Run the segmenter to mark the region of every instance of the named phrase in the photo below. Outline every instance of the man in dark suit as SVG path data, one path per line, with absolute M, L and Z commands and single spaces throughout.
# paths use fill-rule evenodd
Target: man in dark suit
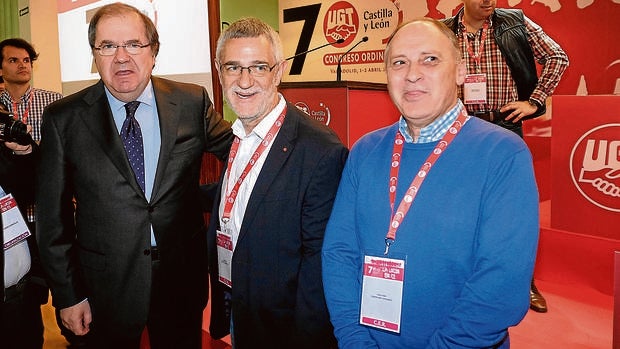
M 39 244 L 42 260 L 50 280 L 54 305 L 59 308 L 64 325 L 78 335 L 86 335 L 91 348 L 138 348 L 142 331 L 147 327 L 152 348 L 201 348 L 202 315 L 208 296 L 206 237 L 199 196 L 199 174 L 203 152 L 210 151 L 221 157 L 226 157 L 232 138 L 230 126 L 215 112 L 205 89 L 199 86 L 179 83 L 150 76 L 159 47 L 158 33 L 151 20 L 135 8 L 121 3 L 102 6 L 94 15 L 89 26 L 89 41 L 101 79 L 98 83 L 51 105 L 45 110 L 37 195 Z
M 21 237 L 13 239 L 2 229 L 4 238 L 2 243 L 7 245 L 0 254 L 0 278 L 3 286 L 0 293 L 0 342 L 3 349 L 42 349 L 44 340 L 44 331 L 40 305 L 47 302 L 49 293 L 38 257 L 35 236 L 31 235 L 25 238 Z M 7 131 L 6 125 L 12 116 L 4 105 L 0 103 L 0 119 L 4 125 L 0 137 L 0 196 L 3 208 L 9 199 L 5 195 L 11 194 L 21 212 L 22 217 L 26 217 L 26 208 L 34 202 L 35 160 L 38 147 L 29 135 L 20 140 L 8 142 L 5 136 L 18 133 Z M 13 221 L 6 224 L 16 227 Z M 28 231 L 34 235 L 33 229 L 29 227 Z M 0 218 L 0 227 L 4 227 Z M 12 127 L 14 131 L 18 128 Z
M 235 137 L 221 185 L 216 197 L 208 234 L 211 286 L 211 335 L 216 338 L 227 335 L 232 326 L 232 342 L 235 349 L 256 348 L 331 348 L 336 346 L 324 298 L 321 277 L 321 250 L 325 226 L 329 217 L 342 169 L 348 153 L 333 131 L 286 102 L 276 89 L 286 68 L 281 42 L 276 31 L 256 18 L 246 18 L 231 24 L 219 38 L 216 55 L 216 64 L 225 98 L 238 117 L 233 126 Z

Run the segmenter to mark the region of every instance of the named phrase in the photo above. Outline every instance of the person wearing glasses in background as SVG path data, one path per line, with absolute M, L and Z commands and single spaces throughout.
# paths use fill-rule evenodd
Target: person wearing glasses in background
M 273 28 L 256 18 L 244 18 L 230 25 L 217 41 L 216 66 L 225 99 L 238 117 L 232 126 L 235 137 L 214 203 L 208 235 L 211 287 L 211 311 L 210 334 L 215 338 L 224 337 L 230 330 L 234 348 L 337 348 L 326 307 L 321 280 L 321 251 L 324 232 L 348 151 L 331 129 L 312 119 L 287 101 L 276 90 L 287 67 L 280 38 Z
M 222 158 L 227 155 L 233 138 L 230 126 L 214 109 L 206 90 L 199 86 L 175 82 L 151 76 L 160 44 L 156 28 L 150 19 L 134 7 L 114 2 L 99 8 L 92 18 L 88 29 L 88 38 L 101 79 L 98 83 L 52 104 L 45 109 L 37 194 L 39 235 L 38 240 L 43 264 L 49 277 L 54 306 L 58 308 L 64 325 L 78 335 L 85 335 L 89 348 L 139 348 L 142 333 L 147 327 L 151 348 L 201 348 L 203 311 L 208 297 L 206 234 L 199 193 L 199 176 L 203 152 L 208 151 Z

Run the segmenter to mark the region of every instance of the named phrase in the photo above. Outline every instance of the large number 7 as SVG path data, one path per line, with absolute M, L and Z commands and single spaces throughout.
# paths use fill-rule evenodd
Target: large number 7
M 295 55 L 308 50 L 310 44 L 321 6 L 321 3 L 294 8 L 291 8 L 283 10 L 283 22 L 286 23 L 298 21 L 304 21 L 301 34 L 296 48 Z M 292 65 L 291 63 L 290 75 L 300 75 L 302 71 L 306 56 L 305 54 L 293 58 Z

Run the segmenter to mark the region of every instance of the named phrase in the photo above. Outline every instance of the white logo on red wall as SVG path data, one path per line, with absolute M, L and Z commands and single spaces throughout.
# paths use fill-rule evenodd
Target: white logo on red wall
M 603 209 L 615 212 L 620 212 L 620 124 L 607 124 L 593 128 L 580 137 L 571 151 L 570 160 L 570 169 L 573 182 L 581 194 L 590 202 Z
M 324 19 L 323 28 L 324 35 L 328 40 L 328 42 L 334 42 L 340 39 L 344 39 L 344 43 L 339 44 L 334 43 L 333 46 L 339 48 L 346 47 L 354 41 L 359 29 L 359 17 L 355 8 L 349 3 L 345 1 L 340 1 L 333 4 L 327 11 Z
M 312 108 L 306 103 L 302 101 L 294 103 L 296 107 L 308 115 L 312 118 L 328 126 L 329 126 L 331 120 L 331 116 L 330 109 L 323 102 L 319 102 L 318 108 L 314 109 Z

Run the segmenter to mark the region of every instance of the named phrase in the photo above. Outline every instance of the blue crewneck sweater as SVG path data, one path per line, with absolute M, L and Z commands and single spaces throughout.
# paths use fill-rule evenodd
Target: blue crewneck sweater
M 359 314 L 363 255 L 368 251 L 381 252 L 385 246 L 384 241 L 391 214 L 389 203 L 388 182 L 393 142 L 397 124 L 370 133 L 356 143 L 349 156 L 326 232 L 323 249 L 323 278 L 326 298 L 340 348 L 478 348 L 492 346 L 504 337 L 508 328 L 517 324 L 524 317 L 529 305 L 529 291 L 538 239 L 538 196 L 530 153 L 525 143 L 513 133 L 473 117 L 465 125 L 429 173 L 407 215 L 399 228 L 388 258 L 406 256 L 400 335 L 360 325 Z M 436 142 L 422 144 L 406 143 L 403 152 L 396 198 L 397 206 L 421 165 L 435 146 Z

